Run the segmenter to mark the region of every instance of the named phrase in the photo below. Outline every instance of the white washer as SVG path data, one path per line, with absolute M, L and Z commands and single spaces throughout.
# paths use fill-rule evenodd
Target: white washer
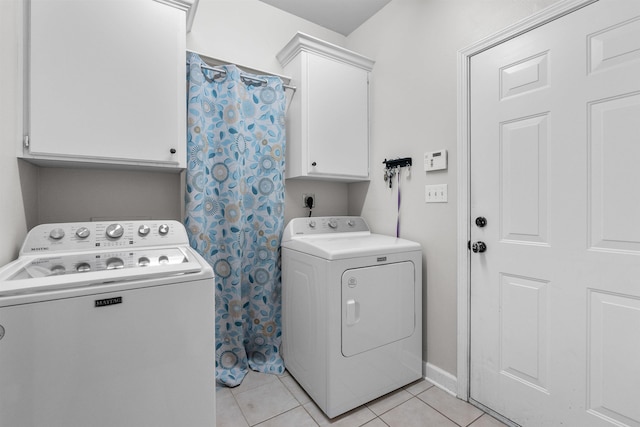
M 4 426 L 37 427 L 106 426 L 215 426 L 214 282 L 212 269 L 189 245 L 184 227 L 176 221 L 133 221 L 119 223 L 97 222 L 38 225 L 28 233 L 17 260 L 0 269 L 0 424 Z
M 287 369 L 322 410 L 332 418 L 422 377 L 422 290 L 421 247 L 417 242 L 372 233 L 362 217 L 294 218 L 285 229 L 282 241 L 282 276 L 283 354 Z

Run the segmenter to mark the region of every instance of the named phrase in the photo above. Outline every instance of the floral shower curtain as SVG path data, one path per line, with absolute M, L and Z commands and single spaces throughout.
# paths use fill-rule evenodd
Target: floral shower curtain
M 226 73 L 221 75 L 201 67 L 204 63 L 198 55 L 190 53 L 187 59 L 188 97 L 188 166 L 186 174 L 186 226 L 191 244 L 213 267 L 215 273 L 216 339 L 216 379 L 221 384 L 235 386 L 241 383 L 249 368 L 263 373 L 283 373 L 284 365 L 280 355 L 281 331 L 281 307 L 279 251 L 284 222 L 284 159 L 285 141 L 284 118 L 286 101 L 281 79 L 273 76 L 252 76 L 242 73 L 234 65 L 222 66 Z M 266 85 L 257 83 L 255 78 L 267 81 Z M 255 80 L 243 80 L 247 75 Z

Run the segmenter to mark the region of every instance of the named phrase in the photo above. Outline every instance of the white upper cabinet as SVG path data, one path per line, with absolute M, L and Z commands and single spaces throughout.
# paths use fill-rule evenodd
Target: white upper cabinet
M 369 109 L 368 80 L 374 61 L 358 54 L 302 33 L 298 33 L 277 56 L 287 75 L 292 77 L 291 84 L 298 87 L 292 99 L 287 118 L 287 149 L 286 178 L 296 178 L 300 177 L 342 181 L 363 181 L 369 179 Z
M 186 163 L 186 102 L 185 83 L 186 9 L 151 0 L 30 0 L 28 86 L 27 113 L 28 117 L 26 133 L 28 137 L 20 152 L 23 158 L 38 163 L 74 162 L 180 170 Z

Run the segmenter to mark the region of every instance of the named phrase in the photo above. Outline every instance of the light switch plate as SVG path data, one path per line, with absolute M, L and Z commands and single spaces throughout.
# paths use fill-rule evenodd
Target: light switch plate
M 436 185 L 425 185 L 425 203 L 448 203 L 448 184 L 438 184 Z
M 429 171 L 442 170 L 447 169 L 447 150 L 443 149 L 438 151 L 430 152 L 426 152 L 424 155 L 424 170 Z

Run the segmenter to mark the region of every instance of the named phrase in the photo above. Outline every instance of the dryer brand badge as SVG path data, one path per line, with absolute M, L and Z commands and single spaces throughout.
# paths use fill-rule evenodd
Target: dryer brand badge
M 123 301 L 122 297 L 115 297 L 113 298 L 109 298 L 105 299 L 95 300 L 95 307 L 101 307 L 113 305 L 117 304 L 121 304 Z

